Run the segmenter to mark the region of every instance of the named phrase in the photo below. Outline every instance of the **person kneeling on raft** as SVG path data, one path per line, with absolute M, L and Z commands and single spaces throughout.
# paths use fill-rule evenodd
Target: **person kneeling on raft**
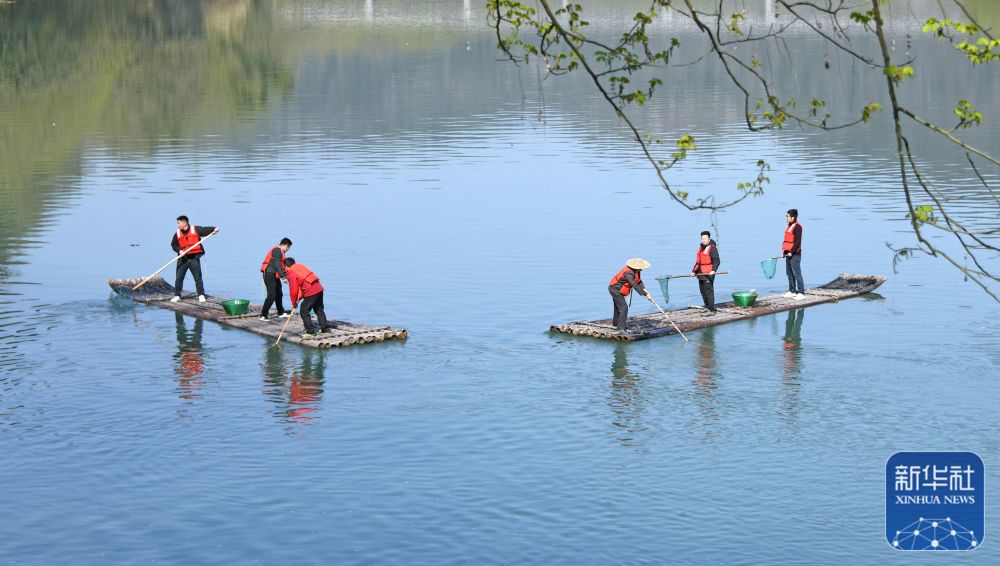
M 302 339 L 314 338 L 317 334 L 311 320 L 310 311 L 315 312 L 321 333 L 334 329 L 335 325 L 329 324 L 325 314 L 323 301 L 324 289 L 318 277 L 305 265 L 295 262 L 294 258 L 286 257 L 284 261 L 293 309 L 297 307 L 300 297 L 302 301 L 300 313 L 305 330 Z
M 652 266 L 649 262 L 641 258 L 633 258 L 628 260 L 626 264 L 611 280 L 608 288 L 613 300 L 613 324 L 619 331 L 624 333 L 629 306 L 625 299 L 626 296 L 630 297 L 633 288 L 641 295 L 645 296 L 650 302 L 654 301 L 652 296 L 644 287 L 641 280 L 641 271 Z

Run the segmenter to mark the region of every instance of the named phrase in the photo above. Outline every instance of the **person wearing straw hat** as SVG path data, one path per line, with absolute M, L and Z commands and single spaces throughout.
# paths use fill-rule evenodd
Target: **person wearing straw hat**
M 652 303 L 654 298 L 644 287 L 641 280 L 641 271 L 652 266 L 649 262 L 641 258 L 633 258 L 626 261 L 626 266 L 619 270 L 611 280 L 608 288 L 613 300 L 613 323 L 619 332 L 624 332 L 626 324 L 629 305 L 624 297 L 630 297 L 633 288 L 640 294 L 644 296 Z
M 195 282 L 199 302 L 206 302 L 205 291 L 202 276 L 200 259 L 206 252 L 200 240 L 219 231 L 219 227 L 207 226 L 195 226 L 190 224 L 187 216 L 183 215 L 177 217 L 177 229 L 172 238 L 171 246 L 175 253 L 180 254 L 187 251 L 176 263 L 175 295 L 170 302 L 180 302 L 183 283 L 189 269 Z
M 716 243 L 712 238 L 709 231 L 703 231 L 700 236 L 701 242 L 697 252 L 696 259 L 692 272 L 697 277 L 705 308 L 709 310 L 705 316 L 713 316 L 716 312 L 714 300 L 714 281 L 715 275 L 721 262 Z

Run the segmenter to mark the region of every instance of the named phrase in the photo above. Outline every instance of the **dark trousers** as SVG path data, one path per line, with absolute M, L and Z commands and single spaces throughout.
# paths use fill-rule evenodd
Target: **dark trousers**
M 801 254 L 794 254 L 786 257 L 786 273 L 788 277 L 789 285 L 789 291 L 796 293 L 804 293 L 804 283 L 801 270 Z
M 194 279 L 198 295 L 205 295 L 200 263 L 200 257 L 185 257 L 178 260 L 176 268 L 175 291 L 175 295 L 180 296 L 182 291 L 184 279 L 189 269 Z
M 716 310 L 714 300 L 714 275 L 698 275 L 699 287 L 704 303 L 705 307 L 714 312 Z
M 609 286 L 609 293 L 611 294 L 613 301 L 613 325 L 619 330 L 623 330 L 625 329 L 629 306 L 626 300 L 626 297 Z
M 286 312 L 283 306 L 283 291 L 281 281 L 274 273 L 263 273 L 263 280 L 267 294 L 261 309 L 262 316 L 268 316 L 272 304 L 276 305 L 278 314 L 280 315 Z
M 331 327 L 328 322 L 324 310 L 323 298 L 324 292 L 322 291 L 317 294 L 303 298 L 301 302 L 300 313 L 306 332 L 311 333 L 316 333 L 310 315 L 310 311 L 315 312 L 320 326 L 320 330 L 325 330 Z

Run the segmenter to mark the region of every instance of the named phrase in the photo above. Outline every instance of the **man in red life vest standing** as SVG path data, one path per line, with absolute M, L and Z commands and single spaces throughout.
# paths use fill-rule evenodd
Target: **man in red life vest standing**
M 701 294 L 703 298 L 705 308 L 709 310 L 706 316 L 713 316 L 716 312 L 714 300 L 714 282 L 715 274 L 721 262 L 716 242 L 711 239 L 710 231 L 703 231 L 700 236 L 701 242 L 697 251 L 696 260 L 692 271 L 697 277 Z
M 652 264 L 641 258 L 628 259 L 625 267 L 618 271 L 615 276 L 611 278 L 608 290 L 612 297 L 614 306 L 612 322 L 619 332 L 624 332 L 626 323 L 629 306 L 625 298 L 630 296 L 633 288 L 641 295 L 645 296 L 652 303 L 654 298 L 644 287 L 641 280 L 641 270 L 649 268 Z
M 175 296 L 171 299 L 171 303 L 180 301 L 184 278 L 190 269 L 194 279 L 199 302 L 206 302 L 205 292 L 202 277 L 200 259 L 205 253 L 201 239 L 219 231 L 218 227 L 206 226 L 197 227 L 189 224 L 188 216 L 181 215 L 177 219 L 177 229 L 171 242 L 171 246 L 175 253 L 179 254 L 185 250 L 191 249 L 176 262 Z
M 272 304 L 276 306 L 280 318 L 286 318 L 291 315 L 284 310 L 283 304 L 282 281 L 286 280 L 286 269 L 284 265 L 285 255 L 293 244 L 288 237 L 282 239 L 278 245 L 274 246 L 267 252 L 261 265 L 261 271 L 263 275 L 263 280 L 267 294 L 261 310 L 260 320 L 269 321 L 268 315 Z
M 316 275 L 304 265 L 295 262 L 294 258 L 288 257 L 284 259 L 293 309 L 297 306 L 300 297 L 302 301 L 300 313 L 306 332 L 302 335 L 303 339 L 315 338 L 317 334 L 313 325 L 310 315 L 310 311 L 315 311 L 321 332 L 332 330 L 335 326 L 328 323 L 325 313 L 323 301 L 324 289 Z
M 798 213 L 797 209 L 789 209 L 786 214 L 786 227 L 782 244 L 782 252 L 786 262 L 786 272 L 789 282 L 789 289 L 783 297 L 799 300 L 804 299 L 804 282 L 801 270 L 802 225 L 797 221 Z

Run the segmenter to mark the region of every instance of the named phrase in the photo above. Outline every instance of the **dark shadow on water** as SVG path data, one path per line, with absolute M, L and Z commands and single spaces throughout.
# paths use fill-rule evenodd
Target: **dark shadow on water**
M 629 344 L 622 342 L 615 342 L 611 370 L 612 379 L 608 404 L 612 414 L 612 422 L 617 440 L 624 446 L 641 446 L 643 443 L 641 439 L 642 434 L 648 430 L 642 419 L 644 408 L 642 396 L 642 389 L 643 381 L 640 375 L 629 367 L 628 354 Z
M 192 401 L 202 397 L 202 389 L 204 385 L 205 359 L 202 342 L 204 320 L 198 319 L 193 319 L 193 327 L 189 330 L 186 317 L 179 313 L 175 313 L 177 351 L 174 355 L 174 370 L 177 381 L 177 391 L 181 399 Z
M 264 394 L 266 399 L 276 405 L 275 416 L 284 424 L 307 425 L 318 419 L 320 406 L 324 389 L 326 358 L 324 352 L 303 348 L 292 349 L 272 346 L 265 351 L 263 364 Z
M 802 344 L 801 331 L 804 318 L 805 309 L 788 310 L 782 342 L 782 382 L 784 394 L 782 417 L 790 424 L 794 425 L 797 421 L 798 416 L 799 394 L 801 385 L 802 367 Z
M 706 438 L 716 437 L 715 428 L 719 419 L 719 413 L 715 393 L 718 387 L 721 376 L 718 370 L 715 336 L 716 327 L 708 327 L 700 331 L 697 340 L 697 346 L 694 377 L 692 381 L 694 399 L 699 413 L 698 428 L 702 429 Z

